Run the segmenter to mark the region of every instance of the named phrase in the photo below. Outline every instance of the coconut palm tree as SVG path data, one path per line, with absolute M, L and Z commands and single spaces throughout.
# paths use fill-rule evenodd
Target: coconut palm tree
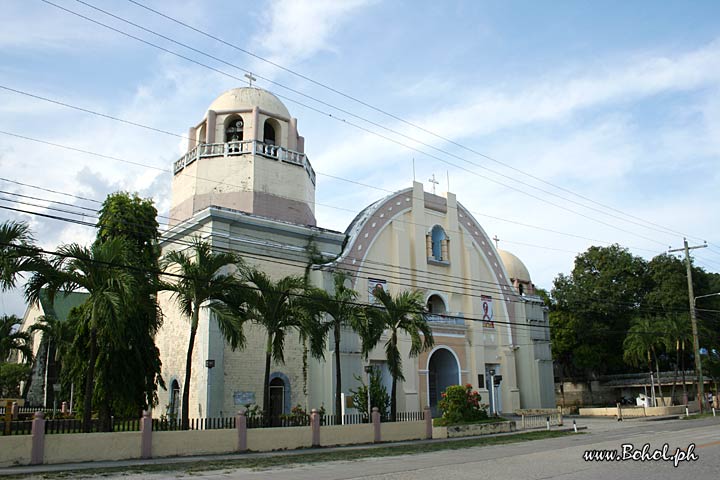
M 287 276 L 275 281 L 256 267 L 247 267 L 242 270 L 241 277 L 248 288 L 243 294 L 242 303 L 243 314 L 245 318 L 263 327 L 267 333 L 265 353 L 265 364 L 263 398 L 263 410 L 267 425 L 270 421 L 270 368 L 273 361 L 279 364 L 284 364 L 284 349 L 286 336 L 292 331 L 296 331 L 305 339 L 310 341 L 310 352 L 315 357 L 322 357 L 324 348 L 324 340 L 317 329 L 315 320 L 317 312 L 311 308 L 309 298 L 305 296 L 306 288 L 306 281 L 301 276 Z M 235 301 L 236 306 L 242 302 Z
M 21 320 L 14 315 L 3 315 L 0 319 L 0 362 L 4 362 L 10 357 L 13 352 L 17 352 L 26 363 L 32 361 L 32 355 L 31 336 L 29 332 L 19 330 Z
M 189 429 L 189 401 L 193 351 L 199 322 L 201 309 L 205 308 L 214 314 L 221 332 L 232 349 L 242 348 L 246 342 L 242 326 L 243 318 L 229 309 L 226 301 L 228 296 L 242 287 L 231 270 L 243 265 L 241 259 L 232 253 L 214 252 L 210 244 L 196 237 L 187 251 L 172 251 L 164 256 L 161 262 L 165 276 L 173 280 L 163 283 L 162 289 L 170 291 L 183 313 L 190 321 L 190 333 L 186 356 L 185 379 L 183 389 L 181 419 L 183 429 Z
M 86 432 L 91 431 L 91 422 L 93 398 L 96 392 L 101 404 L 106 403 L 106 397 L 109 392 L 103 392 L 102 385 L 97 385 L 95 376 L 101 341 L 103 345 L 119 346 L 124 340 L 123 332 L 125 320 L 124 309 L 130 303 L 135 281 L 131 272 L 126 268 L 127 246 L 123 239 L 115 239 L 106 242 L 94 244 L 89 248 L 74 244 L 61 246 L 54 261 L 44 263 L 33 275 L 26 285 L 26 297 L 29 303 L 39 302 L 41 291 L 45 289 L 50 301 L 54 301 L 55 295 L 77 291 L 85 291 L 89 295 L 80 309 L 82 314 L 76 326 L 74 345 L 75 349 L 86 349 L 87 368 L 85 372 L 85 385 L 83 391 L 83 427 Z M 105 427 L 109 425 L 109 409 L 105 414 Z
M 397 380 L 404 381 L 401 356 L 398 346 L 398 337 L 400 333 L 408 336 L 411 344 L 409 357 L 415 357 L 433 346 L 434 342 L 431 328 L 427 321 L 422 292 L 418 290 L 410 291 L 404 291 L 395 296 L 378 288 L 373 294 L 379 303 L 379 305 L 368 308 L 366 312 L 369 322 L 372 327 L 372 335 L 368 339 L 368 346 L 374 347 L 379 341 L 384 331 L 388 331 L 388 338 L 385 344 L 385 349 L 388 368 L 392 377 L 391 400 L 391 420 L 395 422 L 397 411 Z
M 658 320 L 648 317 L 640 317 L 633 320 L 623 343 L 623 359 L 628 363 L 634 366 L 638 366 L 645 361 L 647 361 L 648 371 L 652 376 L 653 372 L 652 364 L 654 358 L 657 363 L 657 357 L 655 353 L 656 347 L 662 345 L 663 341 L 662 337 L 658 335 Z M 660 380 L 658 377 L 658 386 L 660 390 L 660 395 L 662 398 L 662 392 L 659 384 Z
M 678 372 L 682 362 L 682 379 L 683 399 L 687 396 L 685 381 L 684 354 L 686 344 L 692 340 L 692 335 L 690 323 L 686 316 L 676 314 L 665 318 L 661 327 L 664 332 L 662 339 L 665 345 L 668 350 L 674 350 L 676 354 L 675 367 L 671 399 L 674 399 Z
M 325 321 L 320 320 L 320 331 L 324 337 L 332 330 L 333 334 L 335 368 L 336 376 L 335 401 L 335 415 L 340 416 L 342 411 L 342 401 L 341 397 L 342 385 L 340 345 L 342 328 L 349 328 L 359 333 L 363 331 L 364 308 L 357 303 L 358 293 L 345 285 L 351 278 L 349 274 L 343 271 L 336 271 L 333 276 L 334 284 L 334 292 L 330 293 L 320 289 L 313 290 L 310 295 L 315 308 L 320 312 L 326 314 Z M 367 346 L 367 336 L 361 336 L 364 354 L 368 351 Z

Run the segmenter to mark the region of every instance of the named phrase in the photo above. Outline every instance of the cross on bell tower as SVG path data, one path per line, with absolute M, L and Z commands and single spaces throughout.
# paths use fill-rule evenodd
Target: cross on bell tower
M 253 81 L 257 81 L 257 78 L 252 75 L 252 73 L 248 73 L 244 75 L 247 79 L 248 78 L 250 88 L 252 85 Z
M 496 249 L 499 249 L 499 242 L 500 240 L 497 235 L 495 235 L 492 240 L 494 241 L 496 245 Z

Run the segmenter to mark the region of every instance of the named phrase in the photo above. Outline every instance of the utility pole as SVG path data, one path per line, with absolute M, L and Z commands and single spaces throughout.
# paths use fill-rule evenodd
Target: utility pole
M 690 312 L 693 340 L 695 367 L 698 384 L 698 392 L 699 396 L 698 401 L 701 414 L 704 410 L 705 397 L 704 392 L 704 379 L 702 371 L 697 324 L 694 293 L 692 279 L 692 268 L 690 259 L 689 250 L 707 247 L 707 244 L 689 247 L 686 237 L 684 240 L 684 247 L 680 249 L 671 249 L 667 251 L 670 253 L 675 252 L 684 251 L 687 271 L 687 275 L 689 296 Z

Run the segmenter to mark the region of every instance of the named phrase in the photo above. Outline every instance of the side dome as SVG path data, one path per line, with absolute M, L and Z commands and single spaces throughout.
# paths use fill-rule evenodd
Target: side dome
M 523 282 L 531 283 L 530 273 L 522 261 L 518 257 L 511 253 L 503 250 L 498 250 L 498 253 L 503 263 L 510 278 L 516 280 Z
M 290 118 L 290 113 L 284 104 L 273 94 L 265 90 L 253 87 L 243 87 L 231 89 L 225 92 L 215 99 L 207 109 L 217 111 L 234 111 L 246 109 L 251 109 L 256 106 L 268 113 L 279 117 Z

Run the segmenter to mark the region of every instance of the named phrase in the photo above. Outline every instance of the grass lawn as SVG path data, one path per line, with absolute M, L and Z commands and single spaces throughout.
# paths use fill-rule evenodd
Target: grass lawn
M 445 442 L 390 446 L 352 450 L 333 451 L 321 450 L 312 453 L 281 455 L 257 458 L 243 458 L 240 454 L 237 459 L 225 460 L 211 460 L 177 464 L 150 465 L 47 473 L 38 476 L 42 478 L 73 478 L 120 473 L 130 474 L 160 472 L 196 473 L 205 471 L 242 468 L 259 470 L 277 467 L 291 467 L 296 465 L 335 461 L 347 461 L 381 457 L 405 455 L 482 446 L 500 445 L 577 434 L 565 431 L 535 431 L 510 435 L 475 438 Z M 24 476 L 3 478 L 27 478 Z
M 446 426 L 467 425 L 489 423 L 495 423 L 504 422 L 508 419 L 501 417 L 497 417 L 490 417 L 486 419 L 470 421 L 466 421 L 447 424 L 442 417 L 433 419 L 433 426 Z
M 694 414 L 687 416 L 681 416 L 681 419 L 686 420 L 692 420 L 699 419 L 712 418 L 714 414 L 710 413 L 703 413 L 701 414 Z M 717 415 L 719 416 L 715 418 L 720 418 L 720 415 Z M 719 411 L 718 414 L 720 414 L 720 413 Z

